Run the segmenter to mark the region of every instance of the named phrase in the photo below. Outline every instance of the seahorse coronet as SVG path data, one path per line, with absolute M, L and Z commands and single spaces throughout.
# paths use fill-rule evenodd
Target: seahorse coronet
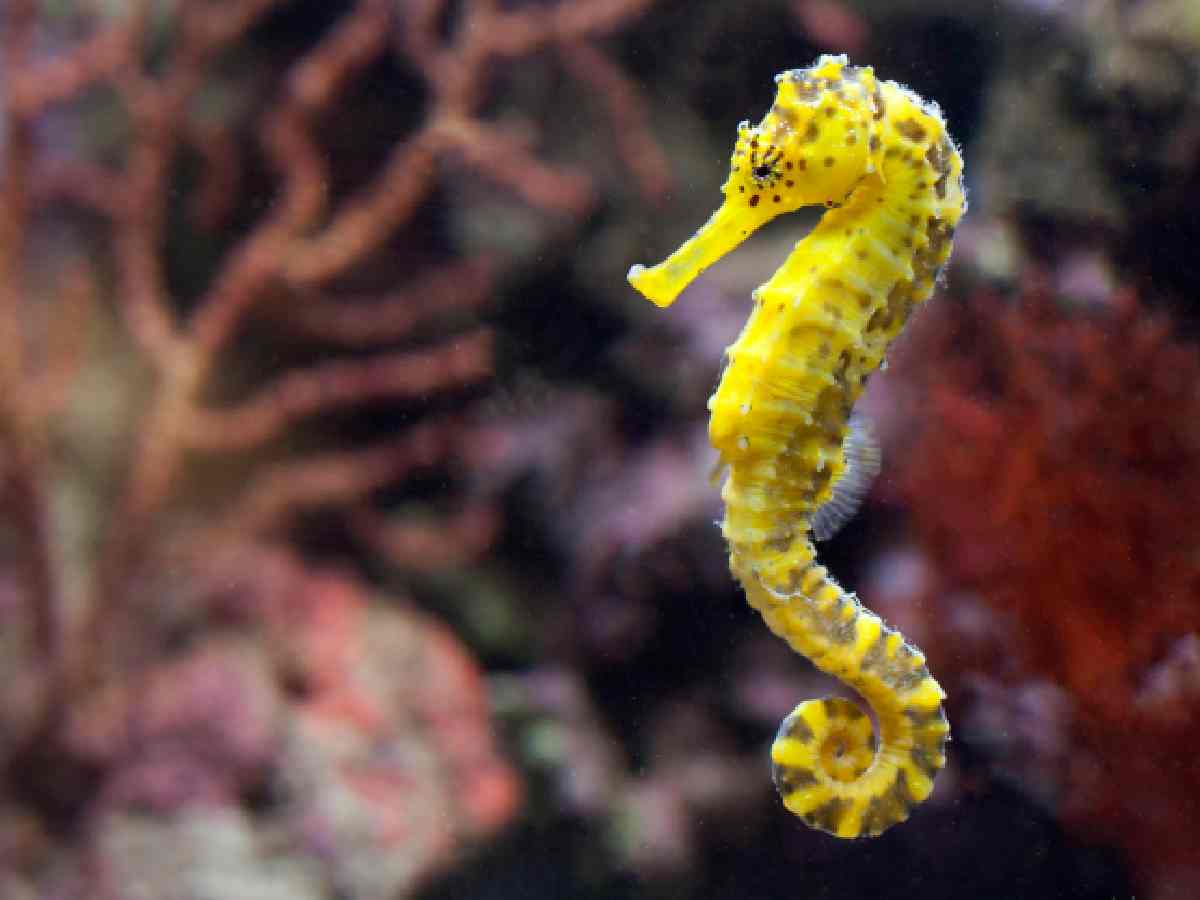
M 817 562 L 811 534 L 813 521 L 847 471 L 846 439 L 856 399 L 916 307 L 931 296 L 949 256 L 955 229 L 966 209 L 961 156 L 936 105 L 895 82 L 878 80 L 870 66 L 851 66 L 845 56 L 822 55 L 812 66 L 778 74 L 775 101 L 758 125 L 739 124 L 721 205 L 697 233 L 657 266 L 630 268 L 629 282 L 655 304 L 668 307 L 699 274 L 776 216 L 818 204 L 827 208 L 820 221 L 772 276 L 754 292 L 749 320 L 727 352 L 718 388 L 710 399 L 710 441 L 718 451 L 725 515 L 720 525 L 730 549 L 730 569 L 770 629 L 819 667 L 851 687 L 873 710 L 876 726 L 854 702 L 840 698 L 804 701 L 784 721 L 771 748 L 772 776 L 786 807 L 811 826 L 843 838 L 873 836 L 904 820 L 929 794 L 945 759 L 949 728 L 942 705 L 946 694 L 927 669 L 925 656 L 835 582 Z M 834 507 L 835 516 L 817 522 L 823 532 L 850 514 Z M 847 504 L 861 483 L 838 501 Z

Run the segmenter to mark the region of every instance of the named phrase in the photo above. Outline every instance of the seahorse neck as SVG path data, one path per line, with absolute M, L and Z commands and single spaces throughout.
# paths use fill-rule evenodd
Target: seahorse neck
M 851 410 L 870 375 L 879 367 L 888 345 L 910 314 L 915 261 L 922 239 L 908 223 L 913 181 L 901 167 L 890 180 L 886 171 L 865 176 L 843 206 L 828 211 L 814 230 L 801 240 L 775 274 L 755 293 L 756 304 L 747 326 L 731 350 L 737 362 L 723 379 L 715 398 L 713 426 L 737 425 L 737 417 L 721 414 L 733 409 L 772 409 L 778 430 L 760 432 L 747 452 L 729 454 L 730 472 L 723 494 L 727 506 L 726 535 L 735 551 L 781 572 L 798 570 L 813 555 L 807 539 L 808 523 L 844 469 L 842 447 Z M 774 378 L 738 377 L 756 359 L 773 368 Z

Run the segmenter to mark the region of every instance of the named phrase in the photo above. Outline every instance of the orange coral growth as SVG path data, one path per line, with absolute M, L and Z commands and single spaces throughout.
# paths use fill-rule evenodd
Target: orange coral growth
M 517 779 L 494 751 L 482 681 L 469 656 L 451 635 L 409 614 L 382 613 L 350 576 L 297 576 L 280 631 L 238 619 L 238 637 L 256 661 L 282 646 L 300 662 L 308 695 L 283 701 L 269 677 L 212 637 L 219 628 L 195 609 L 196 584 L 212 586 L 218 555 L 232 544 L 246 549 L 249 565 L 314 509 L 337 519 L 354 552 L 429 572 L 476 561 L 502 529 L 497 493 L 470 478 L 477 430 L 470 409 L 495 368 L 495 336 L 476 314 L 493 299 L 504 259 L 481 252 L 440 219 L 472 218 L 480 180 L 498 186 L 559 227 L 576 224 L 597 199 L 592 145 L 568 162 L 542 147 L 541 110 L 508 101 L 504 70 L 537 53 L 558 61 L 611 125 L 613 145 L 643 196 L 659 197 L 669 178 L 637 89 L 597 43 L 646 9 L 650 0 L 532 3 L 360 0 L 298 8 L 275 0 L 62 5 L 6 1 L 0 40 L 0 602 L 0 789 L 38 777 L 47 782 L 22 793 L 32 818 L 63 806 L 80 853 L 106 852 L 89 817 L 103 809 L 145 801 L 174 813 L 200 795 L 218 804 L 243 837 L 255 838 L 246 801 L 264 767 L 300 775 L 296 806 L 359 802 L 339 840 L 350 846 L 359 827 L 440 847 L 366 896 L 391 896 L 444 851 L 509 821 L 521 799 Z M 300 724 L 286 751 L 277 751 L 278 734 L 234 776 L 175 751 L 181 732 L 201 732 L 216 756 L 233 754 L 237 737 L 210 721 L 246 685 L 269 692 Z M 409 517 L 410 475 L 444 474 L 455 502 Z M 158 759 L 130 760 L 142 751 L 97 727 L 108 709 L 116 729 L 141 722 Z M 359 135 L 366 95 L 387 112 L 373 140 Z M 416 794 L 390 770 L 410 762 L 430 774 Z M 353 752 L 320 743 L 332 728 L 352 734 Z M 413 752 L 412 760 L 373 760 L 383 744 Z M 171 578 L 196 566 L 190 591 Z M 182 719 L 160 714 L 178 700 Z M 349 124 L 344 144 L 329 136 Z
M 1200 695 L 1195 688 L 1197 664 L 1188 669 L 1186 641 L 1200 629 L 1200 519 L 1195 516 L 1200 481 L 1200 352 L 1175 337 L 1169 316 L 1149 311 L 1130 290 L 1118 295 L 1110 309 L 1072 311 L 1058 306 L 1044 282 L 1035 278 L 1015 302 L 983 291 L 961 306 L 946 300 L 922 322 L 895 369 L 930 402 L 918 417 L 929 424 L 908 448 L 901 491 L 912 508 L 917 528 L 952 583 L 976 590 L 993 609 L 1016 617 L 1019 643 L 1011 649 L 1019 665 L 1064 687 L 1076 707 L 1077 741 L 1065 779 L 1065 818 L 1126 846 L 1144 870 L 1198 858 L 1200 838 L 1192 824 L 1200 774 L 1192 762 L 1200 733 Z
M 484 501 L 465 497 L 462 513 L 445 527 L 386 523 L 366 507 L 368 495 L 414 466 L 446 462 L 459 435 L 447 435 L 439 455 L 415 460 L 409 439 L 276 458 L 288 435 L 320 416 L 369 403 L 416 401 L 483 381 L 493 370 L 491 330 L 462 321 L 491 297 L 499 260 L 446 247 L 425 256 L 414 250 L 407 289 L 372 295 L 345 289 L 365 271 L 379 272 L 382 245 L 413 226 L 441 187 L 465 173 L 484 177 L 547 213 L 579 217 L 595 200 L 592 174 L 580 165 L 546 161 L 531 140 L 538 129 L 507 114 L 502 122 L 488 109 L 498 67 L 537 52 L 556 50 L 565 69 L 599 98 L 619 151 L 644 194 L 657 197 L 668 185 L 665 160 L 645 125 L 646 111 L 637 90 L 593 42 L 643 11 L 647 0 L 505 6 L 482 0 L 458 5 L 426 0 L 399 9 L 387 0 L 355 0 L 264 84 L 225 85 L 223 65 L 270 16 L 285 16 L 276 0 L 243 0 L 218 6 L 188 1 L 161 22 L 140 2 L 107 17 L 84 10 L 53 16 L 27 0 L 15 0 L 5 14 L 0 219 L 0 385 L 6 504 L 15 516 L 42 651 L 56 682 L 88 683 L 124 652 L 114 638 L 133 629 L 139 612 L 128 583 L 150 564 L 166 513 L 178 503 L 195 456 L 248 451 L 271 463 L 247 480 L 219 523 L 274 530 L 308 507 L 351 509 L 357 534 L 376 549 L 407 562 L 434 538 L 466 538 L 462 549 L 486 547 L 498 528 Z M 45 492 L 58 461 L 48 458 L 56 416 L 81 385 L 82 329 L 109 292 L 98 270 L 111 265 L 113 304 L 152 381 L 140 387 L 124 471 L 109 474 L 112 514 L 80 579 L 83 640 L 64 650 L 63 608 Z M 424 96 L 417 120 L 352 188 L 341 190 L 321 132 L 365 73 L 395 52 Z M 269 170 L 271 201 L 241 215 L 237 237 L 191 287 L 196 297 L 177 298 L 165 246 L 172 235 L 175 196 L 209 229 L 229 217 L 255 142 Z M 57 303 L 44 339 L 32 340 L 41 218 L 74 221 L 82 213 L 105 260 L 95 265 L 70 262 L 49 288 Z M 290 368 L 263 384 L 225 384 L 222 377 L 241 340 L 261 321 L 276 325 L 277 335 L 332 346 L 340 355 Z M 94 96 L 107 97 L 121 126 L 112 149 L 91 147 L 85 117 Z M 214 113 L 206 93 L 215 83 L 220 91 L 251 94 L 262 109 L 248 118 L 234 105 Z M 53 115 L 75 140 L 44 147 L 37 129 Z M 199 168 L 195 188 L 173 180 L 191 157 Z

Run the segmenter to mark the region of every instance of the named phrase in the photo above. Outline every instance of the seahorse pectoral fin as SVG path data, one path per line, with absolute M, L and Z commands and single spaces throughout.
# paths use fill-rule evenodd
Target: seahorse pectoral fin
M 652 267 L 637 265 L 631 267 L 627 276 L 631 285 L 659 307 L 668 307 L 687 286 L 709 266 L 734 249 L 775 214 L 761 214 L 749 207 L 745 201 L 727 199 L 702 227 L 664 261 Z
M 846 435 L 842 447 L 844 467 L 841 477 L 833 484 L 831 496 L 814 511 L 810 526 L 816 541 L 824 541 L 833 537 L 858 511 L 881 467 L 881 450 L 869 418 L 865 414 L 855 410 L 851 415 Z

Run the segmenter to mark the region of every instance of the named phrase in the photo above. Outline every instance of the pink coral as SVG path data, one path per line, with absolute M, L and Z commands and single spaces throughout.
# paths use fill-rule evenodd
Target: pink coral
M 105 883 L 118 895 L 136 879 L 148 877 L 140 862 L 104 837 L 107 828 L 125 829 L 137 820 L 141 840 L 170 842 L 172 832 L 206 810 L 236 810 L 250 794 L 269 798 L 241 822 L 252 837 L 276 828 L 289 835 L 288 859 L 297 867 L 314 864 L 335 883 L 354 887 L 354 896 L 384 898 L 410 889 L 451 860 L 462 842 L 487 836 L 510 821 L 522 802 L 521 780 L 497 751 L 484 684 L 477 666 L 454 636 L 403 602 L 375 603 L 357 580 L 336 572 L 310 569 L 287 552 L 242 546 L 223 551 L 204 565 L 174 576 L 188 579 L 197 603 L 226 610 L 237 595 L 241 638 L 210 638 L 192 653 L 108 688 L 74 711 L 67 739 L 73 754 L 104 773 L 92 815 L 100 837 L 89 849 L 94 869 L 109 873 Z

